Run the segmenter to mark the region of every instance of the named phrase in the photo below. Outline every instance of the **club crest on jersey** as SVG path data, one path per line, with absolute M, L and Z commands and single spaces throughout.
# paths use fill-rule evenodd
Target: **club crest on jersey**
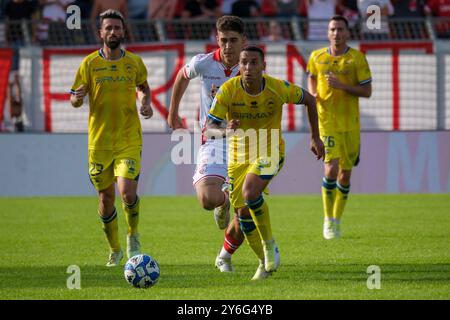
M 267 101 L 266 107 L 269 109 L 273 108 L 273 107 L 275 104 L 274 100 L 271 98 Z
M 127 64 L 126 63 L 125 68 L 128 73 L 131 73 L 133 70 L 133 66 L 131 64 Z

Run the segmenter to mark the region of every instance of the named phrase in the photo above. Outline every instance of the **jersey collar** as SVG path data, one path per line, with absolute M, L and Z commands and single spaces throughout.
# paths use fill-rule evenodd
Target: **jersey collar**
M 108 61 L 115 61 L 119 60 L 125 56 L 125 50 L 121 49 L 121 54 L 119 58 L 114 60 L 110 60 L 105 57 L 103 50 L 103 48 L 100 48 L 99 51 L 99 55 L 104 59 Z
M 350 49 L 350 48 L 348 45 L 347 47 L 343 54 L 339 55 L 340 56 L 345 55 Z M 330 47 L 328 47 L 327 50 L 328 54 L 332 55 Z
M 231 68 L 227 68 L 224 64 L 221 58 L 220 51 L 221 53 L 220 48 L 216 50 L 215 49 L 213 56 L 213 60 L 216 61 L 222 65 L 224 72 L 226 77 L 230 77 L 232 72 L 238 65 L 239 64 L 237 64 Z

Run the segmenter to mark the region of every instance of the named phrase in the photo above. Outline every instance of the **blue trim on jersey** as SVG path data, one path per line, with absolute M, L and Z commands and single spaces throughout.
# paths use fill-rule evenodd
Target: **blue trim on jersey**
M 221 123 L 223 120 L 224 119 L 221 119 L 212 115 L 211 113 L 208 113 L 208 118 L 212 119 L 213 121 Z
M 344 53 L 340 55 L 337 56 L 341 56 L 347 53 L 350 49 L 350 48 L 348 45 Z M 332 55 L 330 47 L 328 47 L 327 50 L 328 54 L 330 54 L 331 56 L 335 56 L 333 55 Z
M 362 85 L 365 84 L 372 82 L 372 78 L 369 78 L 369 79 L 362 81 L 358 84 Z
M 99 55 L 104 59 L 108 61 L 116 61 L 124 57 L 125 55 L 125 50 L 121 49 L 121 55 L 119 59 L 114 60 L 110 60 L 106 58 L 103 52 L 103 48 L 100 48 L 99 51 Z
M 71 89 L 70 92 L 72 94 L 76 94 L 76 91 Z
M 301 87 L 302 93 L 302 97 L 301 101 L 300 101 L 296 104 L 303 104 L 305 96 L 304 91 L 303 87 L 302 89 Z

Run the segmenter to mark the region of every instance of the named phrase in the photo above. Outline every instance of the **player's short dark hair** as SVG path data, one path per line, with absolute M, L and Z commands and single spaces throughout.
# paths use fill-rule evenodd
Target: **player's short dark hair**
M 334 21 L 343 21 L 346 26 L 347 29 L 349 29 L 349 25 L 348 20 L 343 16 L 339 15 L 336 15 L 332 16 L 329 20 L 329 22 Z
M 254 52 L 258 52 L 261 57 L 263 62 L 265 59 L 265 54 L 263 50 L 259 47 L 254 45 L 250 45 L 245 47 L 244 47 L 241 52 L 247 51 Z
M 117 19 L 121 21 L 122 23 L 122 25 L 125 29 L 125 21 L 123 16 L 119 11 L 111 9 L 107 9 L 106 11 L 102 12 L 99 16 L 99 27 L 101 28 L 102 25 L 104 20 L 107 19 Z
M 245 27 L 244 23 L 239 17 L 230 15 L 224 15 L 217 20 L 216 25 L 217 32 L 220 32 L 233 31 L 243 35 L 245 34 Z

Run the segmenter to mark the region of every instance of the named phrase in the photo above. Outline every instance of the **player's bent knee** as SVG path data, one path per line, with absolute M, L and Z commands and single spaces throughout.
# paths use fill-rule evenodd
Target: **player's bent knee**
M 245 201 L 255 201 L 261 194 L 258 189 L 252 188 L 245 188 L 242 190 L 242 194 Z
M 340 169 L 338 176 L 338 180 L 341 185 L 346 185 L 350 184 L 350 180 L 352 171 L 351 170 L 343 169 L 341 171 Z
M 124 202 L 126 204 L 132 204 L 136 202 L 136 197 L 138 196 L 134 193 L 130 192 L 126 192 L 121 196 L 122 198 L 122 202 Z
M 202 193 L 198 194 L 198 199 L 203 209 L 208 210 L 212 210 L 218 206 L 218 205 L 217 201 L 213 201 L 215 200 L 211 197 L 211 195 L 205 193 Z

